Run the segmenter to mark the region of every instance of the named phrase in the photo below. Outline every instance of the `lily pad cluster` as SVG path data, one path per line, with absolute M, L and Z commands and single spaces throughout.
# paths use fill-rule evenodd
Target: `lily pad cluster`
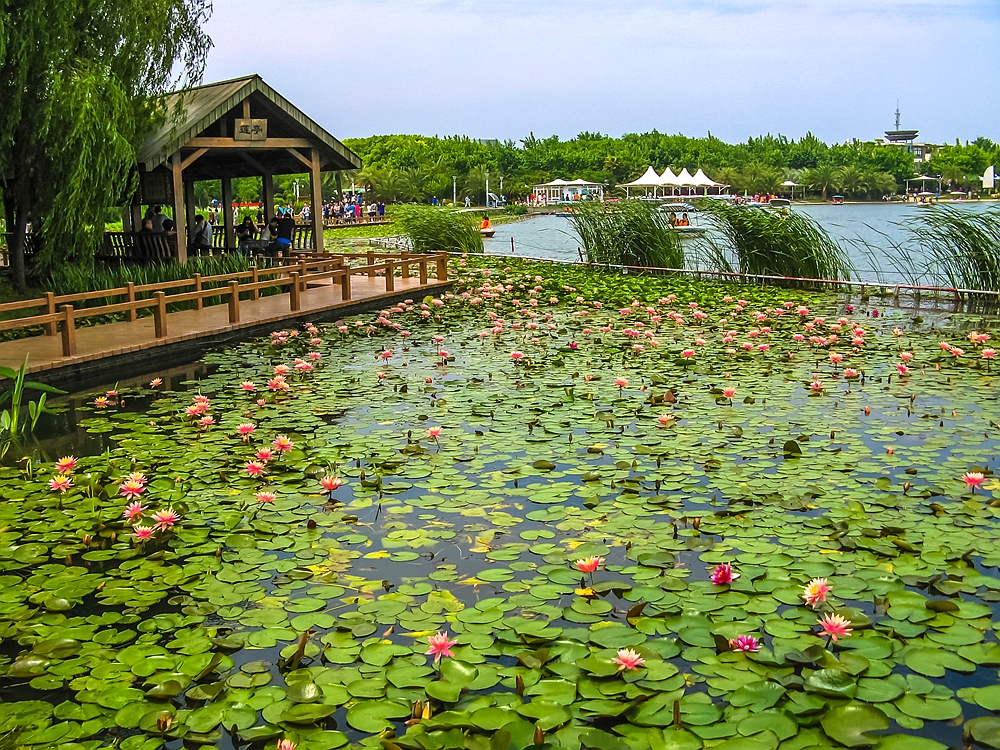
M 23 747 L 144 750 L 166 747 L 489 749 L 552 747 L 651 750 L 871 747 L 889 750 L 1000 746 L 1000 645 L 992 622 L 1000 591 L 997 375 L 992 372 L 993 321 L 876 308 L 870 302 L 797 291 L 633 277 L 475 257 L 454 262 L 455 291 L 332 324 L 291 329 L 210 356 L 215 371 L 198 381 L 165 385 L 160 377 L 88 396 L 83 426 L 107 448 L 95 455 L 31 455 L 0 468 L 0 672 L 0 725 Z

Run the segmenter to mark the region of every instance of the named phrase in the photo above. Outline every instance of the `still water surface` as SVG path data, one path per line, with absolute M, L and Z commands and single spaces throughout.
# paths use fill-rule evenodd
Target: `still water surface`
M 905 245 L 911 240 L 909 228 L 918 217 L 928 210 L 915 204 L 812 204 L 794 205 L 793 210 L 814 218 L 836 239 L 841 242 L 859 278 L 888 283 L 910 283 L 912 274 L 899 266 L 904 265 L 893 245 Z M 551 215 L 543 215 L 515 223 L 497 226 L 495 238 L 485 240 L 486 252 L 500 255 L 511 254 L 511 237 L 514 241 L 514 252 L 518 255 L 565 260 L 579 260 L 578 248 L 581 244 L 568 218 Z M 997 206 L 993 201 L 952 204 L 972 213 L 981 213 Z M 685 247 L 689 257 L 696 251 L 699 240 L 685 239 Z

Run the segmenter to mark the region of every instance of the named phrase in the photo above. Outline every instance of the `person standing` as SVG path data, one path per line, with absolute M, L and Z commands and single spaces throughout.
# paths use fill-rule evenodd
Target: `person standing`
M 188 249 L 189 255 L 196 255 L 200 256 L 204 253 L 211 255 L 212 247 L 212 240 L 213 228 L 211 223 L 207 221 L 203 215 L 199 214 L 195 216 L 194 230 L 192 234 L 192 240 Z

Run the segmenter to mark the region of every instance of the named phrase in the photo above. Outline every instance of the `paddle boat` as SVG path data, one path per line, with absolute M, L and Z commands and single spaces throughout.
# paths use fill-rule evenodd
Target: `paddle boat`
M 835 205 L 840 205 L 844 204 L 844 196 L 840 195 L 834 195 L 832 198 L 831 203 Z

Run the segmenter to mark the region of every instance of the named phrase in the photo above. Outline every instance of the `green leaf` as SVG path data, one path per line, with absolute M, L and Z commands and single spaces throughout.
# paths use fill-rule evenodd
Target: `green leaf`
M 874 706 L 860 703 L 850 703 L 832 709 L 825 714 L 821 720 L 821 724 L 825 733 L 833 739 L 848 747 L 868 747 L 876 744 L 879 738 L 868 733 L 885 730 L 889 727 L 889 718 L 882 710 Z

